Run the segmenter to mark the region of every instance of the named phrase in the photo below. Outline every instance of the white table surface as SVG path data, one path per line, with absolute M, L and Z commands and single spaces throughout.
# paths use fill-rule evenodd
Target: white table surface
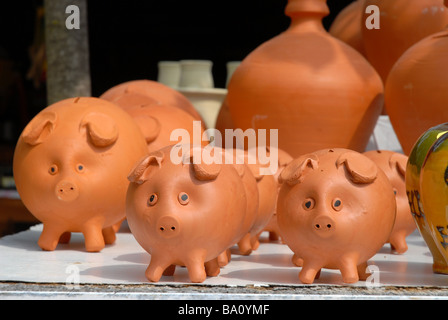
M 149 283 L 143 274 L 150 260 L 150 255 L 140 247 L 130 232 L 124 228 L 117 234 L 116 244 L 106 246 L 100 253 L 85 252 L 83 234 L 73 233 L 70 244 L 59 244 L 55 251 L 43 251 L 36 245 L 43 225 L 37 225 L 28 230 L 14 235 L 6 236 L 0 239 L 0 281 L 10 281 L 40 283 L 59 283 L 68 284 L 72 283 L 89 284 L 136 284 Z M 216 277 L 208 277 L 202 285 L 217 286 L 302 286 L 298 278 L 299 268 L 291 263 L 292 252 L 287 246 L 278 242 L 267 242 L 267 234 L 263 234 L 260 247 L 249 256 L 236 255 L 236 248 L 232 248 L 232 261 L 221 269 L 221 273 Z M 409 249 L 405 254 L 399 255 L 390 252 L 390 247 L 387 243 L 368 263 L 377 266 L 376 283 L 381 285 L 402 286 L 423 286 L 448 288 L 448 275 L 434 274 L 432 270 L 432 256 L 418 232 L 415 232 L 407 238 Z M 177 267 L 174 276 L 163 276 L 159 282 L 152 284 L 161 285 L 190 284 L 186 268 Z M 345 285 L 338 270 L 323 269 L 320 278 L 315 281 L 314 285 Z M 349 286 L 359 287 L 368 285 L 364 280 Z

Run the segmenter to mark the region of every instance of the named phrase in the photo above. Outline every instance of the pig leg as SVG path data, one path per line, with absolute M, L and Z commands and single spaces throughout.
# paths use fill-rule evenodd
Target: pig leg
M 344 283 L 355 283 L 359 281 L 358 268 L 356 262 L 355 264 L 356 259 L 346 257 L 348 258 L 343 258 L 342 263 L 340 267 L 340 271 L 342 276 L 342 279 Z
M 220 272 L 219 262 L 218 264 L 218 258 L 215 258 L 205 263 L 205 268 L 207 277 L 208 276 L 213 276 L 211 277 L 218 276 Z
M 163 273 L 163 276 L 173 276 L 175 271 L 176 265 L 172 264 L 166 268 Z
M 321 268 L 321 264 L 313 263 L 308 263 L 305 259 L 302 269 L 299 274 L 299 279 L 302 283 L 306 284 L 310 284 L 314 282 L 314 280 L 319 272 Z
M 293 264 L 299 267 L 302 267 L 303 265 L 303 259 L 301 258 L 296 254 L 294 254 L 292 258 L 292 260 L 291 258 Z
M 230 249 L 227 249 L 223 252 L 217 257 L 219 266 L 222 267 L 226 266 L 230 261 L 231 259 L 231 254 Z
M 65 232 L 60 236 L 59 241 L 59 243 L 64 244 L 68 244 L 71 238 L 71 232 Z
M 82 230 L 81 230 L 84 236 L 85 240 L 85 245 L 86 251 L 91 252 L 98 252 L 102 250 L 105 246 L 105 243 L 102 231 L 102 227 L 96 224 L 92 223 L 87 223 Z
M 259 232 L 259 233 L 252 237 L 251 238 L 251 242 L 252 250 L 257 250 L 259 246 L 260 242 L 259 241 L 259 236 L 261 235 L 262 231 Z
M 107 244 L 112 244 L 115 242 L 116 238 L 116 236 L 115 231 L 113 226 L 111 226 L 103 229 L 102 230 L 102 234 L 106 245 Z
M 248 233 L 238 242 L 238 246 L 240 254 L 245 255 L 249 255 L 252 251 L 251 239 L 251 235 L 252 234 Z
M 166 259 L 162 253 L 162 255 L 158 255 L 153 253 L 151 256 L 151 260 L 150 263 L 145 272 L 145 275 L 148 280 L 152 282 L 158 282 L 163 274 L 164 274 L 165 270 L 168 269 L 167 273 L 171 271 L 171 262 L 173 261 Z M 174 269 L 173 272 L 174 274 Z
M 200 253 L 191 253 L 190 256 L 191 258 L 188 259 L 185 264 L 187 268 L 189 275 L 190 280 L 195 283 L 199 283 L 203 282 L 206 278 L 207 275 L 205 269 L 205 262 L 203 257 L 204 255 Z
M 390 238 L 391 250 L 397 254 L 401 254 L 405 253 L 408 249 L 408 247 L 405 238 L 407 237 L 406 236 L 405 232 L 399 233 L 401 232 L 394 232 L 391 236 Z
M 371 274 L 367 272 L 367 266 L 368 268 L 367 262 L 365 262 L 360 264 L 357 266 L 358 276 L 359 274 L 359 279 L 363 281 L 367 280 L 367 279 L 370 275 Z
M 61 236 L 65 231 L 60 227 L 53 225 L 44 223 L 43 228 L 43 230 L 39 238 L 38 243 L 39 247 L 43 250 L 47 251 L 51 251 L 55 250 Z

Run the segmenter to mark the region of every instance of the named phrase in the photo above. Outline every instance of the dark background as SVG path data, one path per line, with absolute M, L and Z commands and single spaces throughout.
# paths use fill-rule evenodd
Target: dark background
M 88 5 L 88 12 L 90 55 L 90 64 L 93 96 L 98 96 L 111 87 L 125 81 L 137 79 L 157 80 L 157 62 L 161 60 L 203 59 L 213 60 L 213 74 L 216 87 L 224 87 L 226 78 L 226 62 L 236 60 L 241 60 L 259 45 L 282 32 L 288 27 L 290 20 L 284 14 L 284 9 L 288 0 L 232 0 L 220 1 L 200 0 L 194 1 L 172 0 L 124 1 L 102 0 L 89 0 Z M 35 39 L 37 7 L 44 5 L 42 0 L 19 0 L 15 1 L 4 1 L 0 10 L 0 166 L 9 169 L 15 144 L 19 135 L 28 121 L 46 106 L 46 90 L 44 77 L 40 86 L 36 87 L 25 77 L 30 67 L 29 48 Z M 354 0 L 327 0 L 331 13 L 323 20 L 324 26 L 328 29 L 338 12 Z M 5 62 L 13 66 L 13 79 L 10 73 L 5 73 L 3 67 Z

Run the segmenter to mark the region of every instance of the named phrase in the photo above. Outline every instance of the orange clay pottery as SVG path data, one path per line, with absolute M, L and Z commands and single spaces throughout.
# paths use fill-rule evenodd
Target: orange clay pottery
M 312 283 L 321 268 L 339 269 L 344 283 L 353 283 L 366 278 L 367 261 L 387 242 L 395 221 L 395 198 L 392 186 L 387 177 L 370 159 L 359 153 L 346 149 L 337 148 L 321 150 L 294 159 L 281 173 L 279 178 L 283 183 L 279 194 L 277 207 L 278 223 L 284 240 L 294 253 L 296 258 L 302 259 L 303 266 L 299 274 L 300 281 L 304 283 Z
M 179 108 L 161 103 L 156 101 L 151 97 L 141 96 L 131 93 L 126 93 L 123 99 L 113 99 L 115 104 L 121 107 L 130 114 L 137 123 L 146 139 L 149 154 L 164 147 L 178 143 L 195 143 L 195 139 L 198 144 L 205 144 L 208 140 L 208 136 L 204 134 L 204 126 L 189 113 Z
M 434 33 L 441 31 L 444 27 L 448 25 L 448 11 L 442 0 L 365 0 L 363 11 L 362 28 L 362 34 L 366 55 L 368 59 L 378 72 L 385 83 L 389 73 L 394 64 L 407 49 L 420 40 Z M 372 13 L 365 13 L 365 8 L 371 5 L 377 6 L 380 14 L 379 21 L 379 29 L 368 29 L 364 23 Z
M 390 236 L 389 242 L 393 251 L 399 254 L 406 252 L 408 248 L 406 241 L 406 237 L 412 233 L 417 228 L 411 213 L 406 192 L 405 178 L 405 174 L 408 157 L 400 153 L 387 150 L 371 150 L 363 154 L 377 164 L 380 169 L 384 172 L 393 186 L 395 195 L 397 208 L 395 224 Z
M 405 154 L 409 154 L 417 139 L 427 130 L 448 119 L 448 29 L 434 34 L 422 40 L 407 50 L 396 63 L 392 69 L 386 82 L 385 97 L 385 106 L 395 132 Z M 448 8 L 444 11 L 448 12 Z
M 192 115 L 195 119 L 203 122 L 201 116 L 188 99 L 178 91 L 168 86 L 158 82 L 149 80 L 135 80 L 131 81 L 125 82 L 111 88 L 102 94 L 100 98 L 116 103 L 125 108 L 128 105 L 133 106 L 139 104 L 147 104 L 148 100 L 144 97 L 148 97 L 153 99 L 158 103 L 165 105 L 169 105 L 180 108 Z
M 252 173 L 253 177 L 255 177 L 258 193 L 258 208 L 256 216 L 249 231 L 243 239 L 238 243 L 241 254 L 247 255 L 258 248 L 259 244 L 259 236 L 271 219 L 274 214 L 277 196 L 277 184 L 273 174 L 262 174 L 261 168 L 267 169 L 267 166 L 262 164 L 259 160 L 257 153 L 251 151 L 256 151 L 256 148 L 244 152 L 244 163 L 248 166 Z M 269 157 L 269 152 L 267 152 L 267 156 Z
M 289 0 L 285 12 L 291 19 L 291 25 L 286 31 L 261 45 L 246 57 L 232 75 L 228 88 L 227 100 L 233 123 L 235 128 L 278 129 L 278 147 L 294 157 L 326 147 L 344 147 L 363 152 L 381 112 L 383 103 L 383 86 L 380 78 L 363 56 L 354 49 L 327 33 L 322 25 L 322 18 L 329 13 L 325 0 Z M 269 138 L 270 129 L 266 134 Z
M 362 36 L 362 21 L 364 10 L 364 0 L 355 0 L 342 10 L 338 14 L 331 25 L 329 31 L 330 34 L 336 38 L 346 43 L 352 47 L 365 56 L 365 51 Z
M 207 275 L 212 276 L 219 274 L 218 256 L 240 239 L 247 205 L 247 198 L 241 177 L 243 165 L 221 164 L 204 160 L 202 156 L 203 148 L 191 147 L 191 153 L 183 152 L 183 146 L 176 145 L 167 147 L 153 153 L 146 157 L 137 164 L 128 177 L 131 182 L 127 195 L 127 218 L 130 229 L 137 241 L 152 257 L 145 274 L 148 280 L 158 282 L 163 274 L 173 274 L 175 265 L 186 266 L 191 282 L 203 282 Z M 199 158 L 195 157 L 195 152 L 199 152 Z M 215 152 L 219 152 L 217 147 Z
M 47 107 L 34 117 L 20 135 L 15 151 L 13 164 L 14 176 L 18 192 L 24 204 L 33 215 L 43 223 L 43 230 L 37 244 L 44 250 L 54 250 L 61 236 L 66 241 L 68 232 L 82 232 L 85 239 L 85 247 L 87 251 L 100 251 L 105 245 L 115 242 L 115 225 L 125 218 L 125 199 L 129 182 L 126 177 L 136 161 L 147 153 L 145 140 L 137 125 L 125 111 L 111 103 L 97 98 L 83 97 L 63 100 Z
M 289 154 L 282 150 L 278 149 L 270 148 L 270 152 L 278 152 L 278 168 L 273 176 L 275 181 L 277 185 L 277 193 L 279 192 L 281 185 L 278 180 L 279 175 L 282 171 L 293 159 Z M 275 241 L 279 239 L 280 235 L 280 231 L 278 226 L 277 219 L 276 206 L 274 212 L 269 222 L 265 227 L 264 230 L 269 232 L 269 239 Z
M 433 127 L 424 132 L 415 144 L 409 157 L 406 170 L 406 187 L 410 208 L 420 233 L 425 241 L 433 257 L 433 271 L 436 273 L 448 274 L 448 220 L 447 216 L 448 194 L 448 171 L 447 167 L 448 157 L 448 123 L 444 123 Z

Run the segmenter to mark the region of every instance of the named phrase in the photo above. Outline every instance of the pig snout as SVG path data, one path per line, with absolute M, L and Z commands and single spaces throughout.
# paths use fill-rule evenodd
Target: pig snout
M 78 186 L 74 183 L 69 181 L 64 180 L 59 182 L 56 186 L 55 191 L 57 198 L 63 201 L 71 201 L 76 200 L 79 194 L 79 190 Z
M 164 216 L 159 219 L 158 220 L 156 225 L 158 234 L 164 238 L 170 238 L 174 237 L 178 235 L 180 230 L 180 224 L 177 218 L 173 216 Z
M 334 233 L 335 227 L 335 223 L 333 219 L 327 215 L 326 214 L 322 214 L 313 219 L 312 223 L 312 227 L 315 232 L 319 235 L 324 237 L 329 236 Z

